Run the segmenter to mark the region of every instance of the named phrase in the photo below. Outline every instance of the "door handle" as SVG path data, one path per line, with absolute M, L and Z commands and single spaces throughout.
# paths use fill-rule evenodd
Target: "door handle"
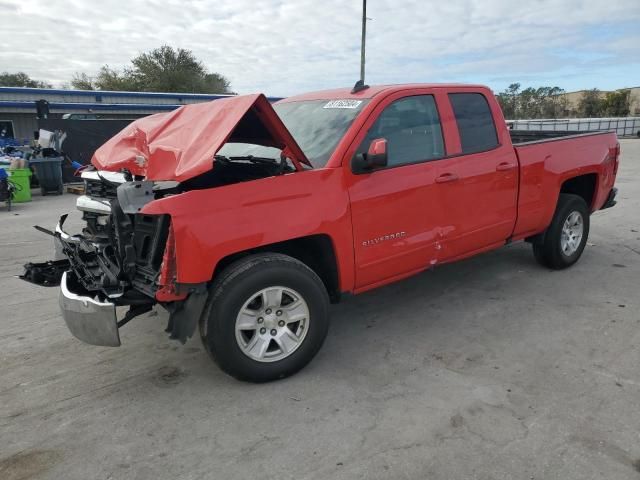
M 501 163 L 496 166 L 496 171 L 507 171 L 512 169 L 516 167 L 516 165 L 511 163 L 505 162 Z
M 449 182 L 456 181 L 459 179 L 458 175 L 453 173 L 444 173 L 435 179 L 436 184 L 437 183 L 445 183 Z

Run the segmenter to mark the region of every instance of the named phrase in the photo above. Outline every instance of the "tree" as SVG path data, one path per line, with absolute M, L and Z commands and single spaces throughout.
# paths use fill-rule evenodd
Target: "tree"
M 509 86 L 505 91 L 498 94 L 497 99 L 502 109 L 504 115 L 506 119 L 514 119 L 518 118 L 517 113 L 518 95 L 520 87 L 520 83 L 514 83 L 509 85 Z
M 72 85 L 76 88 L 87 89 L 165 92 L 210 93 L 230 93 L 230 82 L 220 74 L 208 71 L 202 62 L 198 60 L 190 50 L 180 48 L 174 49 L 169 46 L 165 45 L 146 53 L 143 53 L 131 60 L 131 66 L 125 68 L 120 72 L 104 65 L 94 79 L 83 73 L 75 73 Z
M 602 116 L 604 109 L 604 105 L 602 97 L 602 93 L 598 89 L 594 88 L 583 92 L 578 103 L 578 114 L 582 117 L 590 118 Z
M 537 89 L 536 93 L 538 105 L 537 110 L 538 118 L 555 119 L 566 115 L 567 111 L 568 103 L 564 90 L 556 86 L 552 87 L 541 87 Z
M 612 117 L 621 117 L 628 116 L 630 112 L 630 97 L 631 91 L 627 89 L 612 92 L 608 92 L 602 100 L 602 109 L 604 115 Z
M 166 45 L 147 53 L 143 53 L 132 60 L 133 68 L 129 71 L 132 77 L 149 91 L 156 91 L 177 92 L 181 91 L 211 93 L 229 93 L 229 81 L 221 75 L 216 73 L 209 73 L 201 62 L 197 60 L 191 51 L 183 49 L 174 49 Z
M 533 119 L 538 118 L 537 112 L 537 108 L 536 89 L 532 87 L 528 87 L 519 94 L 518 99 L 517 118 L 528 119 Z
M 111 68 L 107 65 L 104 65 L 100 70 L 94 82 L 96 89 L 104 90 L 125 91 L 153 91 L 140 85 L 133 76 L 130 71 L 126 69 L 121 73 Z
M 557 86 L 551 87 L 529 87 L 521 91 L 519 83 L 510 84 L 507 89 L 496 96 L 500 104 L 506 119 L 523 119 L 556 118 L 566 115 L 568 102 L 565 95 L 565 91 Z
M 82 90 L 94 90 L 95 88 L 93 83 L 93 79 L 85 73 L 80 73 L 76 72 L 73 76 L 71 82 L 71 87 L 75 89 Z
M 22 72 L 12 73 L 4 72 L 0 74 L 0 86 L 13 87 L 47 88 L 52 88 L 52 85 L 46 82 L 35 80 L 29 77 L 26 73 Z

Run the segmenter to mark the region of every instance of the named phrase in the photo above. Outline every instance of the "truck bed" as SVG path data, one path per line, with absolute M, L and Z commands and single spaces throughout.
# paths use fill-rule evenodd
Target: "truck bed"
M 617 140 L 615 132 L 548 132 L 533 132 L 511 131 L 520 168 L 518 217 L 515 232 L 522 235 L 543 231 L 549 224 L 554 212 L 559 188 L 567 178 L 585 175 L 595 188 L 590 206 L 591 211 L 597 210 L 603 206 L 615 180 L 614 163 L 611 159 L 611 152 L 616 150 Z M 595 181 L 598 176 L 601 181 Z
M 509 130 L 512 143 L 516 145 L 527 143 L 564 139 L 568 137 L 583 136 L 605 133 L 608 133 L 605 131 L 565 131 L 543 130 Z

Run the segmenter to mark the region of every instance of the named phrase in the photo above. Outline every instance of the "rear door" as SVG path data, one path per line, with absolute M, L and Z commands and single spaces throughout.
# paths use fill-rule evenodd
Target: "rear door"
M 508 136 L 506 125 L 496 125 L 495 116 L 503 123 L 501 114 L 493 112 L 485 94 L 475 91 L 450 91 L 447 96 L 456 127 L 459 140 L 459 149 L 448 161 L 448 170 L 444 175 L 449 175 L 440 191 L 441 199 L 446 206 L 446 223 L 449 227 L 442 255 L 444 260 L 457 258 L 504 243 L 512 234 L 516 219 L 517 208 L 518 162 Z

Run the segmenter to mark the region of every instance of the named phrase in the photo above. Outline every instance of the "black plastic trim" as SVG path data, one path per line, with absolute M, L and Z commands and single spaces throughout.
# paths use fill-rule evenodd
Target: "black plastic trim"
M 616 205 L 618 203 L 615 199 L 617 195 L 618 190 L 616 187 L 612 188 L 604 204 L 601 208 L 601 210 L 604 209 L 610 208 Z

